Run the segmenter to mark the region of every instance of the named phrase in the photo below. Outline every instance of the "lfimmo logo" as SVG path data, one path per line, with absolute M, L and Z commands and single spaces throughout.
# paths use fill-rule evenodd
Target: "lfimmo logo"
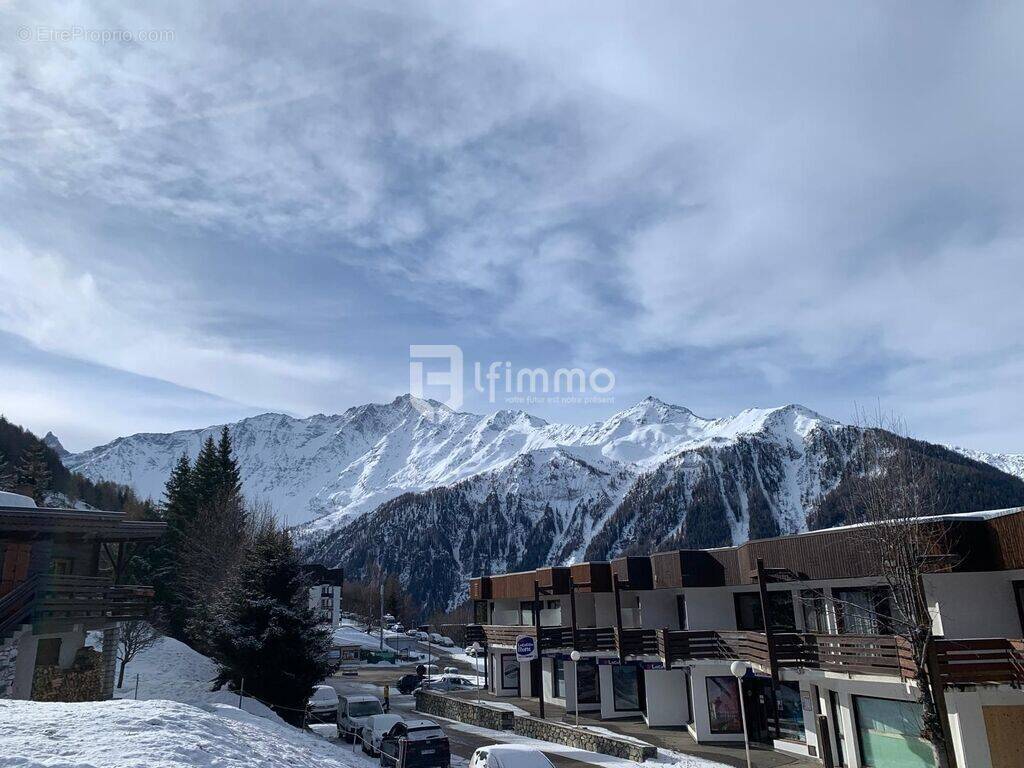
M 533 636 L 521 635 L 516 638 L 516 656 L 518 661 L 529 661 L 537 658 L 536 640 Z

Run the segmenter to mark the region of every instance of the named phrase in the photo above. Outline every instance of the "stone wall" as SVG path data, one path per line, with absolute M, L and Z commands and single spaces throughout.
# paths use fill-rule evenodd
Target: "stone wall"
M 416 711 L 495 730 L 513 730 L 514 715 L 512 711 L 427 691 L 417 691 L 416 696 Z
M 418 691 L 416 695 L 416 710 L 421 713 L 466 723 L 494 730 L 507 730 L 528 737 L 639 762 L 657 757 L 657 751 L 654 746 L 641 744 L 554 721 L 515 714 L 511 711 L 487 704 L 434 692 Z
M 91 648 L 80 648 L 72 664 L 67 670 L 57 665 L 37 666 L 34 673 L 32 688 L 32 700 L 44 702 L 72 702 L 95 701 L 102 698 L 104 669 L 102 653 Z
M 18 651 L 18 640 L 20 633 L 16 632 L 13 636 L 0 643 L 0 699 L 12 698 L 13 693 Z
M 561 744 L 575 748 L 639 762 L 656 757 L 657 751 L 654 746 L 644 745 L 594 732 L 583 728 L 578 729 L 572 726 L 548 720 L 524 716 L 515 716 L 514 732 L 528 737 Z

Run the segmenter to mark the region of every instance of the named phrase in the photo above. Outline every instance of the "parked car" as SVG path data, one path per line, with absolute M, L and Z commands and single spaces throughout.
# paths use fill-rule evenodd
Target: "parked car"
M 430 641 L 430 635 L 423 631 L 416 631 L 414 637 L 421 641 Z
M 414 720 L 396 723 L 380 743 L 379 751 L 381 768 L 450 768 L 450 747 L 448 739 L 437 724 L 428 720 Z
M 333 723 L 337 722 L 339 702 L 339 698 L 335 689 L 328 685 L 317 685 L 307 703 L 307 719 L 313 722 L 326 722 Z
M 507 744 L 497 744 L 479 748 L 475 750 L 469 764 L 469 768 L 553 768 L 551 761 L 540 751 L 534 748 L 523 745 Z
M 420 634 L 418 630 L 414 629 L 410 629 L 405 632 L 406 636 L 415 638 L 419 634 Z
M 419 675 L 415 674 L 406 674 L 399 678 L 395 685 L 399 693 L 407 695 L 412 693 L 415 689 L 419 687 L 423 678 Z
M 438 633 L 429 633 L 429 637 L 431 642 L 439 645 L 443 645 L 443 637 Z
M 440 636 L 439 644 L 445 647 L 454 647 L 455 643 L 452 639 L 446 636 Z
M 383 713 L 383 709 L 380 701 L 377 697 L 370 695 L 341 696 L 338 704 L 337 727 L 339 738 L 347 742 L 351 742 L 359 736 L 369 717 Z
M 464 650 L 465 654 L 471 657 L 476 657 L 478 654 L 478 651 L 472 646 L 467 646 Z M 479 652 L 479 655 L 483 656 L 483 649 L 481 648 Z
M 449 674 L 456 675 L 460 674 L 458 668 L 449 666 L 444 668 L 443 673 L 447 675 Z
M 401 715 L 391 714 L 381 714 L 371 716 L 367 719 L 362 731 L 362 751 L 371 756 L 378 754 L 381 741 L 394 725 L 402 720 Z
M 399 633 L 403 633 L 406 631 L 404 625 L 400 623 L 397 623 L 392 626 L 392 631 Z
M 477 687 L 475 683 L 470 679 L 462 676 L 454 675 L 445 675 L 438 678 L 423 680 L 418 689 L 426 690 L 443 691 L 463 690 Z

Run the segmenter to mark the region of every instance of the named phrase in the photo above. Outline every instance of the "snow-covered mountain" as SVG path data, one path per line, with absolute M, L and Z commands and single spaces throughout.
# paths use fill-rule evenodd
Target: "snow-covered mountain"
M 747 410 L 734 417 L 708 419 L 650 397 L 606 420 L 588 425 L 551 424 L 520 411 L 500 411 L 484 416 L 452 411 L 439 403 L 406 395 L 387 403 L 358 406 L 338 415 L 299 419 L 269 413 L 228 425 L 248 495 L 270 501 L 281 516 L 296 525 L 309 556 L 331 565 L 344 564 L 350 577 L 361 578 L 374 563 L 397 575 L 428 611 L 453 606 L 463 598 L 467 578 L 479 574 L 650 551 L 671 546 L 709 547 L 843 523 L 853 456 L 865 431 L 836 422 L 799 405 Z M 129 484 L 142 494 L 158 498 L 174 462 L 184 451 L 194 458 L 203 439 L 221 430 L 221 426 L 166 434 L 137 434 L 63 459 L 68 467 L 91 477 Z M 917 451 L 932 467 L 952 508 L 959 510 L 1024 505 L 1024 482 L 960 452 L 918 441 L 903 441 L 894 448 Z
M 974 460 L 988 464 L 1008 474 L 1024 479 L 1024 454 L 990 453 L 957 446 L 948 446 L 954 451 Z
M 734 418 L 708 419 L 650 397 L 602 422 L 584 426 L 549 423 L 520 411 L 503 410 L 485 416 L 453 411 L 441 404 L 405 395 L 390 403 L 359 406 L 333 416 L 318 415 L 303 419 L 268 413 L 227 425 L 243 473 L 245 494 L 268 501 L 293 524 L 315 519 L 314 527 L 325 531 L 400 494 L 451 485 L 472 477 L 512 471 L 511 463 L 521 456 L 558 452 L 591 466 L 612 484 L 603 490 L 616 500 L 625 494 L 627 481 L 688 447 L 760 430 L 764 421 L 777 412 L 793 413 L 794 429 L 835 423 L 801 407 L 746 411 Z M 110 480 L 130 485 L 141 495 L 159 499 L 174 462 L 185 452 L 194 458 L 206 436 L 217 437 L 222 425 L 165 434 L 143 433 L 117 439 L 108 444 L 64 457 L 65 466 L 95 480 Z

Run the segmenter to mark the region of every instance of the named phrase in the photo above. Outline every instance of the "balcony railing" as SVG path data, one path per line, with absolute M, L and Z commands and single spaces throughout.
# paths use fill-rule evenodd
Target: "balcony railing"
M 821 634 L 777 633 L 773 635 L 777 663 L 780 668 L 803 668 L 857 674 L 896 676 L 906 679 L 914 675 L 916 666 L 910 646 L 902 637 L 888 635 Z
M 658 655 L 659 651 L 658 630 L 630 628 L 631 629 L 615 630 L 615 639 L 616 649 L 624 656 Z
M 990 684 L 1009 684 L 1017 686 L 1024 686 L 1024 639 L 991 638 L 987 639 L 936 640 L 936 654 L 940 676 L 945 685 Z
M 709 631 L 657 630 L 657 652 L 667 667 L 674 663 L 695 660 L 731 660 L 742 659 L 766 669 L 769 663 L 767 641 L 764 633 L 740 631 Z
M 47 625 L 94 620 L 119 621 L 146 618 L 149 614 L 153 592 L 150 587 L 114 585 L 105 577 L 58 576 L 38 574 L 19 585 L 0 600 L 0 637 L 23 623 Z

